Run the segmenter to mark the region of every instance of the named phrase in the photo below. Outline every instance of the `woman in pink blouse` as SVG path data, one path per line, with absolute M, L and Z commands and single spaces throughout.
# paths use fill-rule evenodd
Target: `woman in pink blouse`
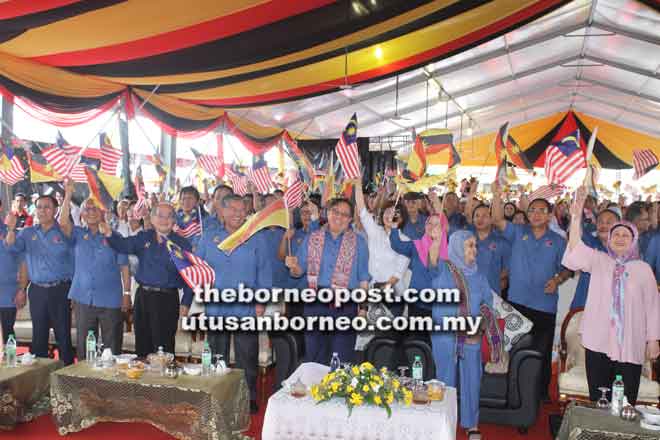
M 625 394 L 629 402 L 634 405 L 638 394 L 642 365 L 646 358 L 656 359 L 660 352 L 660 298 L 655 277 L 650 266 L 640 259 L 637 245 L 638 233 L 634 225 L 627 222 L 618 222 L 613 225 L 608 233 L 607 254 L 588 247 L 581 241 L 581 216 L 587 192 L 583 186 L 577 192 L 571 208 L 571 221 L 568 246 L 561 263 L 567 268 L 591 273 L 586 305 L 581 324 L 582 344 L 586 350 L 585 363 L 591 401 L 599 399 L 598 387 L 610 387 L 616 374 L 622 374 L 625 387 Z

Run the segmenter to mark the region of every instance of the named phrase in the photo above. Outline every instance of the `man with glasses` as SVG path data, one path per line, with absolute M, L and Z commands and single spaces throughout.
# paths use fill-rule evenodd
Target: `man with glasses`
M 242 226 L 247 218 L 247 210 L 243 198 L 234 194 L 228 194 L 223 198 L 220 206 L 215 208 L 222 218 L 222 225 L 204 233 L 194 254 L 206 261 L 215 270 L 215 288 L 219 290 L 226 289 L 238 289 L 240 284 L 252 289 L 272 288 L 272 267 L 265 232 L 258 232 L 230 253 L 224 253 L 217 246 Z M 233 332 L 236 366 L 245 371 L 250 394 L 252 414 L 257 412 L 256 395 L 256 388 L 258 353 L 258 334 L 254 332 Z M 243 317 L 263 315 L 265 307 L 263 304 L 235 303 L 206 303 L 206 316 L 232 316 Z M 221 354 L 229 360 L 230 332 L 208 332 L 208 341 L 213 353 Z
M 493 183 L 493 211 L 494 223 L 503 233 L 504 238 L 508 240 L 512 248 L 509 271 L 509 282 L 508 299 L 514 307 L 534 323 L 532 330 L 539 350 L 544 356 L 544 362 L 541 381 L 542 399 L 549 402 L 548 388 L 551 376 L 552 349 L 556 319 L 559 286 L 570 277 L 571 272 L 561 266 L 561 262 L 566 246 L 566 241 L 558 234 L 549 229 L 549 223 L 551 216 L 551 205 L 546 199 L 536 199 L 529 203 L 527 211 L 529 225 L 515 225 L 505 220 L 502 205 L 499 184 Z
M 70 320 L 71 316 L 68 295 L 74 270 L 72 247 L 70 241 L 55 220 L 55 215 L 58 207 L 56 199 L 50 195 L 42 195 L 36 202 L 36 214 L 39 225 L 24 228 L 16 237 L 15 230 L 17 219 L 12 212 L 7 218 L 8 233 L 6 238 L 8 246 L 14 244 L 17 251 L 24 254 L 31 283 L 28 290 L 30 311 L 33 326 L 32 344 L 31 351 L 38 357 L 48 357 L 48 348 L 49 330 L 52 324 L 54 331 L 60 358 L 66 366 L 73 363 L 74 358 L 71 340 Z
M 86 358 L 86 339 L 89 329 L 98 337 L 100 327 L 104 346 L 111 348 L 113 354 L 120 354 L 123 340 L 123 321 L 122 312 L 126 312 L 131 308 L 130 289 L 130 276 L 127 255 L 119 253 L 110 247 L 108 241 L 99 231 L 99 224 L 103 221 L 104 213 L 92 199 L 87 199 L 82 206 L 82 218 L 86 226 L 82 227 L 74 226 L 69 219 L 69 208 L 74 189 L 73 181 L 67 180 L 65 184 L 65 193 L 60 220 L 60 226 L 64 234 L 71 240 L 74 251 L 74 275 L 68 298 L 72 300 L 76 317 L 77 339 L 77 356 L 79 361 Z
M 337 198 L 329 202 L 328 209 L 328 224 L 306 236 L 295 256 L 286 257 L 285 262 L 292 276 L 297 278 L 306 275 L 309 287 L 313 289 L 330 288 L 367 289 L 370 279 L 368 267 L 368 247 L 365 239 L 354 232 L 350 227 L 354 214 L 354 207 L 347 199 Z M 333 352 L 337 352 L 343 362 L 353 362 L 356 333 L 351 331 L 336 332 L 307 331 L 305 335 L 305 361 L 329 364 Z M 336 309 L 333 304 L 312 303 L 303 305 L 305 316 L 340 316 L 355 317 L 358 313 L 357 304 L 346 304 Z
M 134 324 L 136 352 L 141 358 L 156 351 L 162 345 L 167 352 L 174 353 L 175 347 L 175 336 L 178 326 L 179 316 L 187 316 L 192 299 L 192 291 L 184 282 L 170 257 L 167 241 L 171 241 L 182 249 L 190 252 L 192 248 L 188 240 L 173 232 L 175 221 L 175 209 L 169 202 L 159 202 L 152 208 L 150 220 L 153 229 L 143 231 L 132 237 L 122 237 L 105 223 L 99 224 L 99 229 L 113 249 L 122 254 L 136 255 L 139 261 L 135 278 L 139 285 L 135 295 L 134 306 Z M 181 287 L 184 291 L 183 299 L 178 298 Z

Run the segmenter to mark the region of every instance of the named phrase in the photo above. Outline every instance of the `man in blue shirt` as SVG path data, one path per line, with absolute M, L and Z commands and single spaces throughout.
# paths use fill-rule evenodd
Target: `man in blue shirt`
M 647 250 L 645 257 L 645 261 L 649 264 L 654 272 L 658 285 L 658 289 L 660 293 L 660 233 L 653 236 L 648 245 Z
M 551 376 L 552 349 L 555 328 L 558 296 L 558 287 L 572 274 L 560 265 L 566 246 L 566 241 L 559 235 L 548 228 L 551 212 L 549 201 L 542 199 L 535 199 L 528 205 L 527 214 L 529 218 L 529 225 L 514 225 L 504 219 L 499 186 L 495 182 L 493 193 L 493 204 L 494 222 L 512 246 L 512 250 L 509 273 L 509 284 L 508 299 L 514 307 L 534 323 L 532 331 L 535 336 L 537 348 L 545 356 L 541 381 L 542 399 L 548 402 L 548 388 Z
M 449 229 L 448 236 L 451 236 L 455 231 L 464 229 L 468 226 L 467 220 L 463 214 L 460 211 L 459 199 L 456 193 L 452 192 L 448 192 L 444 195 L 443 202 L 443 206 L 449 225 Z
M 582 241 L 588 246 L 599 251 L 607 253 L 607 242 L 610 229 L 614 223 L 620 220 L 619 214 L 613 210 L 605 209 L 599 213 L 596 219 L 596 231 L 592 233 L 587 232 L 583 228 L 583 234 Z M 580 272 L 578 282 L 573 300 L 570 306 L 570 310 L 585 307 L 590 279 L 590 274 L 587 272 Z
M 141 358 L 156 351 L 161 345 L 167 352 L 174 353 L 175 345 L 175 336 L 178 325 L 179 316 L 187 316 L 192 299 L 192 291 L 184 282 L 170 257 L 166 241 L 170 240 L 183 249 L 190 252 L 192 248 L 188 240 L 173 232 L 175 221 L 175 209 L 170 203 L 160 202 L 151 209 L 150 222 L 153 229 L 140 232 L 134 236 L 125 238 L 112 231 L 106 223 L 100 223 L 99 229 L 113 249 L 120 253 L 138 256 L 139 263 L 135 278 L 139 285 L 134 298 L 134 325 L 136 352 Z M 178 288 L 184 290 L 183 297 L 180 301 Z
M 472 221 L 477 239 L 477 263 L 478 269 L 487 279 L 492 290 L 501 295 L 501 280 L 503 276 L 508 270 L 511 254 L 511 245 L 497 233 L 492 229 L 492 220 L 490 209 L 487 205 L 481 204 L 476 207 L 472 212 Z
M 179 198 L 181 207 L 176 213 L 176 232 L 183 237 L 188 239 L 194 247 L 202 234 L 202 224 L 206 216 L 204 209 L 200 205 L 200 196 L 198 190 L 192 186 L 187 186 L 181 189 Z
M 73 253 L 70 241 L 64 234 L 55 220 L 57 201 L 52 195 L 38 197 L 36 213 L 39 225 L 25 228 L 16 237 L 15 232 L 16 217 L 10 213 L 7 223 L 8 229 L 7 242 L 10 246 L 15 243 L 15 250 L 24 254 L 31 283 L 29 287 L 29 304 L 32 321 L 32 352 L 38 357 L 48 357 L 49 326 L 53 326 L 60 358 L 66 366 L 73 363 L 74 357 L 71 340 L 71 331 L 70 324 L 71 316 L 68 294 L 73 274 Z
M 293 277 L 307 276 L 308 286 L 313 289 L 330 288 L 367 289 L 370 278 L 368 267 L 368 250 L 366 240 L 349 228 L 354 215 L 354 207 L 347 199 L 339 198 L 331 201 L 328 206 L 328 224 L 322 228 L 307 235 L 295 256 L 286 257 L 286 264 Z M 329 364 L 333 352 L 337 352 L 343 362 L 350 362 L 354 359 L 355 333 L 351 331 L 343 332 L 332 332 L 308 331 L 305 335 L 305 361 Z M 359 313 L 356 304 L 345 304 L 338 308 L 328 304 L 313 303 L 304 305 L 304 313 L 308 316 L 343 316 L 354 317 Z
M 77 354 L 78 360 L 86 359 L 86 337 L 91 329 L 98 339 L 100 326 L 104 346 L 111 348 L 113 354 L 121 354 L 123 338 L 123 312 L 128 312 L 131 306 L 130 291 L 130 275 L 127 255 L 119 253 L 110 247 L 108 240 L 99 233 L 99 226 L 104 214 L 93 199 L 87 199 L 82 206 L 82 218 L 87 227 L 74 226 L 70 221 L 69 208 L 74 189 L 73 180 L 65 181 L 65 195 L 60 218 L 60 226 L 64 234 L 71 239 L 74 251 L 74 276 L 68 297 L 73 301 L 77 332 Z
M 194 254 L 207 262 L 215 270 L 215 289 L 238 289 L 240 284 L 252 289 L 272 288 L 272 270 L 267 241 L 265 232 L 259 232 L 228 254 L 219 249 L 218 245 L 243 225 L 247 216 L 247 209 L 242 198 L 238 195 L 230 194 L 223 199 L 220 211 L 224 226 L 203 235 Z M 245 371 L 250 393 L 251 411 L 256 413 L 256 388 L 258 353 L 258 334 L 254 332 L 234 332 L 234 345 L 237 367 Z M 236 302 L 231 304 L 213 303 L 206 304 L 206 316 L 232 316 L 243 317 L 263 315 L 265 308 L 264 304 L 248 304 Z M 214 331 L 207 334 L 212 353 L 223 354 L 224 358 L 229 360 L 230 333 Z
M 406 213 L 406 221 L 400 230 L 411 240 L 416 240 L 421 239 L 424 234 L 428 216 L 420 212 L 421 202 L 422 197 L 418 193 L 410 192 L 403 195 L 403 203 Z
M 5 241 L 8 232 L 8 228 L 0 218 L 0 269 L 0 309 L 0 322 L 2 330 L 2 335 L 5 343 L 10 334 L 14 334 L 14 327 L 17 310 L 25 306 L 26 300 L 25 286 L 27 285 L 27 269 L 25 264 L 20 256 L 13 247 L 8 246 Z M 0 199 L 0 209 L 3 203 Z

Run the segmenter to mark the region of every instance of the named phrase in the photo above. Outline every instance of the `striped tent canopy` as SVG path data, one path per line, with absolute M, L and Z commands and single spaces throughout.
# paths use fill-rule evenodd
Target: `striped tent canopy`
M 586 152 L 588 142 L 594 128 L 598 127 L 597 138 L 594 148 L 594 155 L 602 167 L 608 169 L 627 169 L 633 167 L 633 149 L 649 149 L 660 157 L 660 137 L 654 137 L 580 112 L 568 111 L 555 114 L 511 127 L 509 133 L 518 143 L 529 161 L 536 167 L 544 167 L 545 149 L 576 129 L 580 130 L 580 147 Z M 463 163 L 470 166 L 496 166 L 496 159 L 493 147 L 497 131 L 467 140 L 456 146 L 461 153 Z M 446 164 L 446 158 L 441 157 L 437 164 Z
M 171 134 L 205 133 L 222 124 L 234 124 L 245 134 L 261 140 L 281 134 L 281 128 L 259 126 L 236 116 L 228 116 L 224 109 L 278 103 L 335 92 L 428 65 L 497 38 L 563 6 L 567 0 L 308 0 L 302 1 L 266 0 L 160 0 L 156 2 L 137 0 L 10 0 L 0 3 L 0 92 L 6 98 L 20 97 L 22 105 L 35 116 L 61 126 L 86 122 L 125 100 L 129 113 L 144 104 L 143 112 Z

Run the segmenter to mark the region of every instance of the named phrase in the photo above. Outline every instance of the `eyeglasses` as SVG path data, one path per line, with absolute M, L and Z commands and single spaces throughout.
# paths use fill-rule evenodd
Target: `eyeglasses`
M 338 209 L 331 209 L 330 212 L 334 215 L 345 218 L 350 218 L 351 216 L 350 212 L 345 212 Z
M 548 209 L 546 208 L 529 208 L 527 212 L 531 214 L 536 213 L 546 214 L 548 213 Z

